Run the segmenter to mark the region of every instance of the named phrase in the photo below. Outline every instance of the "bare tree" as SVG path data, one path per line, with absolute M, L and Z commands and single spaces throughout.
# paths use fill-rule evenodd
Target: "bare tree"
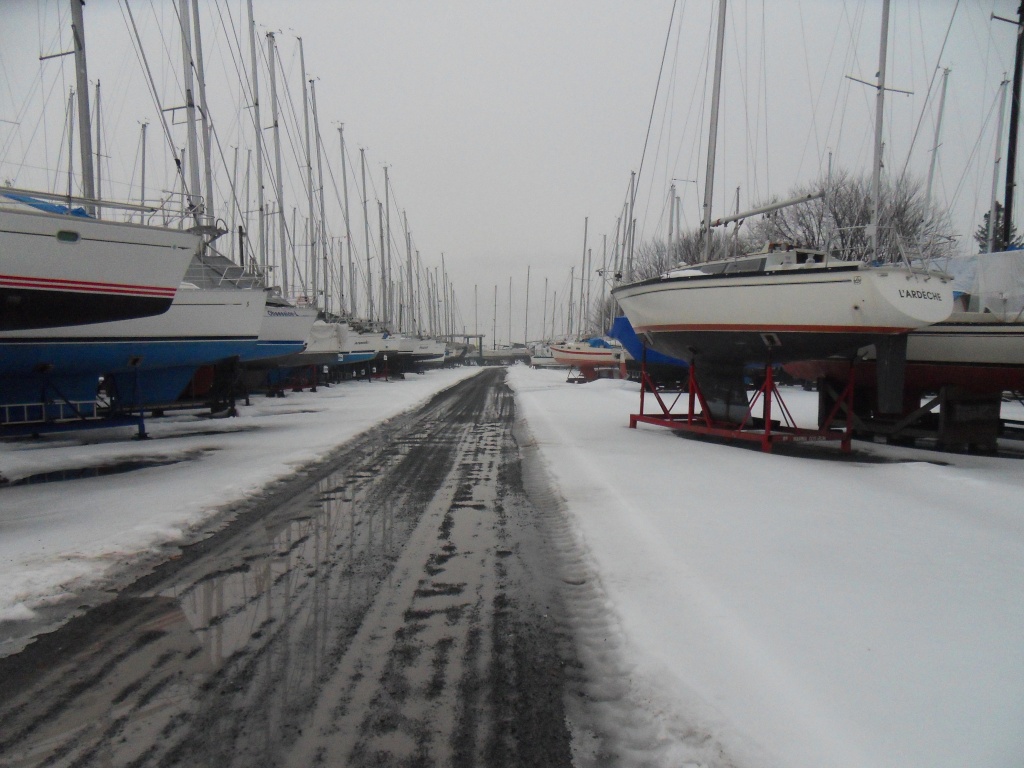
M 785 242 L 831 252 L 841 258 L 855 260 L 900 261 L 903 255 L 946 256 L 954 249 L 954 243 L 949 234 L 952 229 L 948 214 L 926 201 L 922 183 L 907 176 L 882 185 L 878 253 L 872 253 L 868 227 L 871 223 L 872 195 L 870 180 L 866 177 L 854 177 L 839 171 L 830 182 L 823 180 L 791 190 L 792 197 L 824 192 L 824 197 L 767 214 L 749 226 L 749 238 L 761 242 Z

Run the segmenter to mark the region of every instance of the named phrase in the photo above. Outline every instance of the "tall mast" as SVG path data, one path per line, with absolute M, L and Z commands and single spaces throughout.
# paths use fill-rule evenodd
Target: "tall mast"
M 529 264 L 527 268 L 526 289 L 526 295 L 524 317 L 524 344 L 528 343 L 528 333 L 529 299 L 530 275 L 530 267 Z
M 405 235 L 407 254 L 407 279 L 408 285 L 407 292 L 407 313 L 408 321 L 407 326 L 409 332 L 415 334 L 416 330 L 414 325 L 413 304 L 413 272 L 412 259 L 411 238 L 408 226 L 406 213 L 403 209 L 403 226 L 405 231 Z
M 579 318 L 577 328 L 577 333 L 582 336 L 583 330 L 583 324 L 584 286 L 584 276 L 586 273 L 587 247 L 588 237 L 588 227 L 589 217 L 585 217 L 585 226 L 584 235 L 583 252 L 581 272 L 580 298 L 578 312 Z
M 147 121 L 141 124 L 141 155 L 140 159 L 141 169 L 140 198 L 140 206 L 145 207 L 146 203 L 146 136 L 148 125 Z M 144 222 L 145 213 L 140 211 L 140 222 Z
M 882 140 L 887 52 L 887 46 L 890 0 L 883 0 L 883 6 L 877 81 L 875 133 L 874 140 L 874 154 L 872 172 L 872 220 L 870 229 L 872 257 L 877 259 L 879 254 L 879 236 L 881 193 Z
M 189 5 L 187 0 L 180 0 L 179 9 L 179 24 L 181 32 L 183 59 L 183 69 L 185 97 L 188 167 L 189 175 L 188 210 L 198 222 L 202 212 L 202 198 L 199 173 L 199 163 L 198 140 L 196 129 L 196 112 L 194 96 L 194 81 L 193 77 Z
M 544 285 L 544 295 L 542 317 L 542 325 L 540 339 L 542 341 L 547 341 L 549 338 L 546 333 L 547 309 L 548 283 L 548 278 L 545 276 Z
M 342 161 L 343 190 L 344 200 L 343 214 L 346 234 L 346 244 L 349 273 L 349 289 L 350 315 L 354 318 L 357 313 L 354 264 L 352 257 L 351 236 L 349 209 L 349 200 L 347 180 L 347 166 L 346 151 L 343 130 L 343 123 L 339 127 L 339 132 Z
M 383 218 L 383 205 L 378 199 L 378 227 L 380 242 L 380 252 L 382 255 L 382 263 L 385 246 L 384 240 L 385 234 Z M 387 328 L 388 323 L 387 308 L 387 286 L 382 277 L 381 290 L 381 319 Z M 383 264 L 382 266 L 382 275 L 383 273 Z
M 206 96 L 204 63 L 201 38 L 198 0 L 192 0 L 192 12 L 198 84 L 198 90 L 200 102 L 200 113 L 203 135 L 203 155 L 205 188 L 204 211 L 207 220 L 212 224 L 215 220 L 213 198 L 213 180 L 211 158 L 212 147 L 211 140 L 212 125 L 209 115 Z
M 275 73 L 276 43 L 274 32 L 267 32 L 268 45 L 269 73 L 271 92 L 272 127 L 273 132 L 276 176 L 275 183 L 278 213 L 278 219 L 281 279 L 282 294 L 287 297 L 289 293 L 289 280 L 286 251 L 287 243 L 287 232 L 283 199 L 283 182 L 278 113 L 278 104 Z
M 308 248 L 313 302 L 317 303 L 319 284 L 317 263 L 314 200 L 312 177 L 311 145 L 309 115 L 309 104 L 302 38 L 298 38 L 300 58 L 300 71 L 302 80 L 305 145 L 305 161 L 308 219 Z M 326 299 L 326 289 L 324 293 Z
M 382 309 L 385 322 L 392 320 L 393 309 L 390 296 L 391 286 L 390 273 L 391 251 L 390 216 L 390 206 L 388 166 L 384 165 L 384 172 L 385 200 L 386 217 L 385 221 L 386 233 L 382 242 Z
M 1001 95 L 995 143 L 995 155 L 987 237 L 987 252 L 992 253 L 995 241 L 996 208 L 998 204 L 996 199 L 1000 166 L 1002 157 L 1002 146 L 1001 139 L 1003 128 L 1007 88 L 1009 81 L 1004 79 L 1000 85 Z M 1007 214 L 1004 208 L 1004 216 Z
M 309 80 L 310 84 L 314 125 L 313 138 L 316 149 L 319 196 L 319 207 L 320 239 L 323 264 L 323 278 L 324 296 L 323 307 L 325 311 L 329 311 L 327 232 L 326 234 L 325 216 L 324 183 L 322 169 L 322 154 L 314 80 Z M 343 293 L 342 288 L 344 272 L 339 270 L 339 301 L 343 302 Z
M 85 51 L 85 38 L 82 8 L 85 0 L 71 0 L 72 29 L 75 48 L 76 88 L 79 118 L 79 136 L 82 179 L 82 196 L 88 200 L 95 200 L 94 173 L 88 89 L 88 80 Z M 93 214 L 96 208 L 93 204 L 87 203 L 85 207 L 88 213 Z
M 1013 213 L 1018 132 L 1020 116 L 1021 83 L 1024 64 L 1024 0 L 1022 0 L 1018 10 L 1017 33 L 1009 131 L 1005 188 L 1003 230 L 1003 241 L 1006 247 L 1010 247 L 1013 225 Z
M 366 252 L 366 256 L 367 268 L 366 272 L 367 294 L 367 318 L 373 320 L 374 304 L 373 299 L 370 242 L 370 235 L 368 215 L 368 205 L 366 179 L 365 158 L 365 148 L 360 148 L 361 171 L 362 181 L 362 189 L 363 197 L 362 201 L 364 217 L 364 240 Z
M 263 129 L 261 121 L 259 99 L 257 52 L 252 0 L 247 0 L 249 36 L 250 43 L 252 89 L 252 102 L 255 139 L 257 196 L 258 200 L 258 264 L 265 273 L 267 266 L 266 229 L 263 177 L 263 150 L 262 133 Z
M 96 101 L 96 133 L 95 192 L 97 199 L 102 199 L 101 173 L 102 165 L 101 122 L 101 87 L 99 79 L 95 87 Z M 102 218 L 100 209 L 97 209 L 95 213 L 97 218 Z
M 626 277 L 627 281 L 632 280 L 632 273 L 633 243 L 629 233 L 629 224 L 624 235 L 624 244 L 623 253 L 627 260 L 627 272 Z M 630 192 L 628 204 L 628 213 L 629 221 L 633 220 L 635 197 L 636 173 L 634 170 L 630 177 Z
M 944 68 L 942 86 L 939 103 L 938 112 L 934 137 L 932 155 L 929 167 L 926 188 L 926 202 L 931 204 L 934 173 L 937 160 L 938 150 L 940 143 L 940 134 L 941 126 L 944 110 L 944 105 L 948 82 L 948 77 L 950 72 L 950 68 Z
M 709 134 L 708 155 L 703 207 L 705 243 L 704 262 L 710 261 L 712 233 L 711 224 L 712 201 L 714 178 L 722 68 L 726 17 L 726 0 L 719 0 L 719 12 L 715 69 L 713 83 L 711 116 Z

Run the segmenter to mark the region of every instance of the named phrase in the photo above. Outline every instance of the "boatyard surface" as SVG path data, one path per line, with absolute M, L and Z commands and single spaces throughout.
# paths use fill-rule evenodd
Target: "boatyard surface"
M 969 456 L 858 442 L 850 457 L 827 445 L 771 454 L 627 424 L 638 403 L 638 386 L 620 380 L 566 385 L 565 371 L 511 369 L 437 371 L 395 382 L 360 382 L 255 402 L 235 420 L 179 416 L 149 422 L 152 441 L 134 442 L 126 431 L 14 441 L 0 445 L 0 597 L 4 690 L 0 697 L 0 765 L 75 764 L 843 766 L 1000 766 L 1016 764 L 1024 753 L 1024 600 L 1024 473 L 1011 448 L 1001 456 Z M 815 393 L 792 388 L 783 392 L 799 421 L 816 418 Z

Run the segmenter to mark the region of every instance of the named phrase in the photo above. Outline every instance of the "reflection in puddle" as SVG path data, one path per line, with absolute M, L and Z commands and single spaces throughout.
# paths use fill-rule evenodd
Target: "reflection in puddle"
M 6 483 L 3 487 L 10 487 L 39 484 L 105 476 L 129 472 L 150 467 L 172 465 L 192 457 L 178 457 L 172 458 L 130 459 L 96 466 L 66 469 L 34 474 Z

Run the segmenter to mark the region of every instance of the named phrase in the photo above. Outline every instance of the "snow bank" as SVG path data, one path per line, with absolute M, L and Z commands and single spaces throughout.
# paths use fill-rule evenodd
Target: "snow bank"
M 707 753 L 693 747 L 713 738 L 740 765 L 821 766 L 1007 766 L 1024 760 L 1024 474 L 1019 460 L 949 455 L 859 443 L 853 460 L 839 459 L 838 448 L 823 448 L 824 459 L 764 454 L 755 449 L 685 438 L 659 427 L 628 428 L 628 414 L 638 406 L 638 386 L 616 381 L 566 385 L 564 372 L 514 367 L 508 375 L 520 408 L 587 548 L 623 635 L 624 663 L 634 668 L 634 687 L 650 692 L 645 705 L 650 717 L 668 721 L 679 747 L 663 765 Z M 816 394 L 790 388 L 785 395 L 798 420 L 813 425 Z

